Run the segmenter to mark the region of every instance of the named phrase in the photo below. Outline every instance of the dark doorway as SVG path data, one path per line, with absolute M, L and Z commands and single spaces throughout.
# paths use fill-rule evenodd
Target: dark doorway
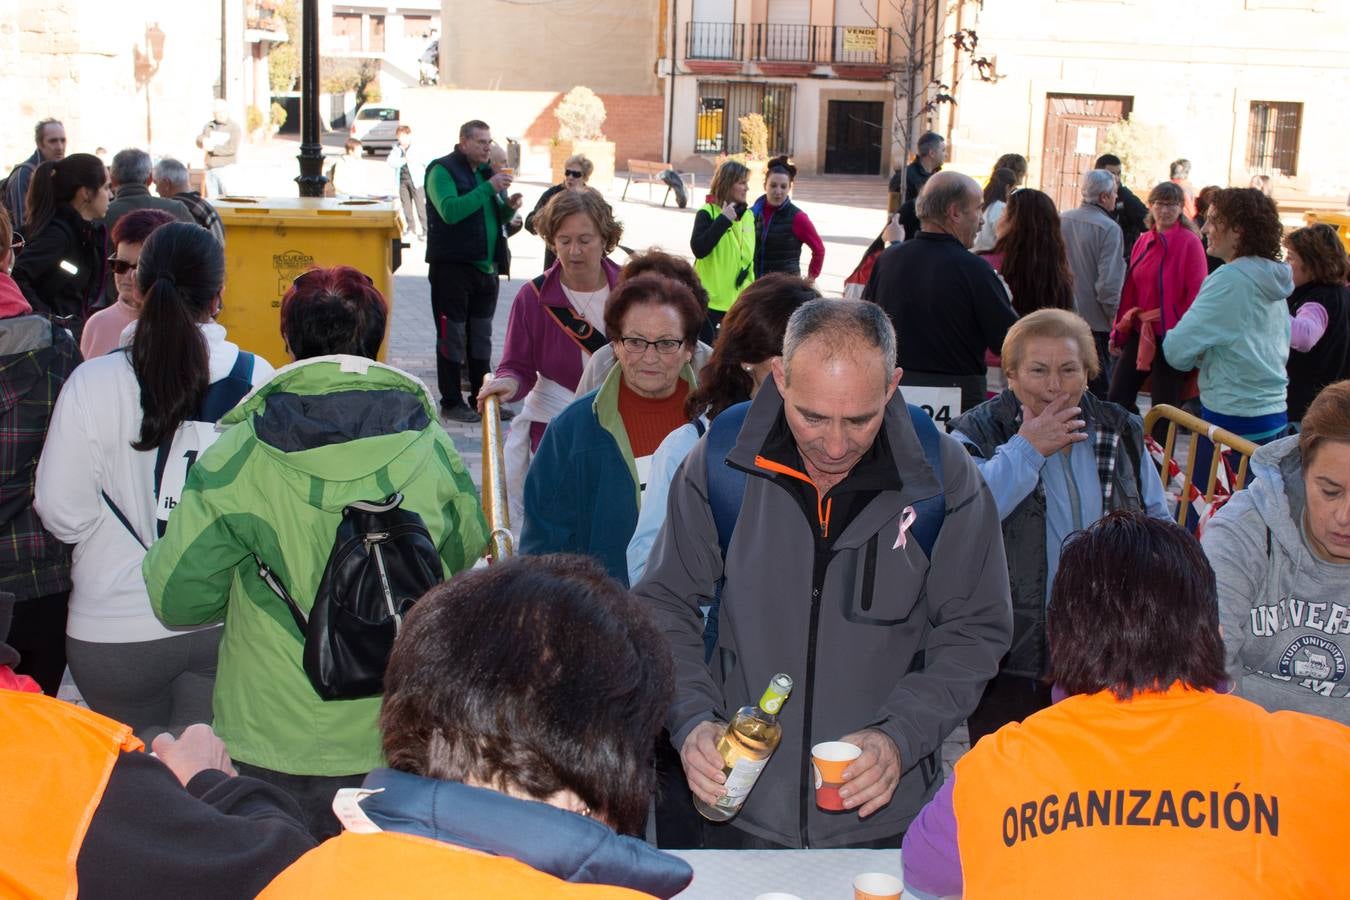
M 882 143 L 884 106 L 882 102 L 846 101 L 828 101 L 828 110 L 824 172 L 828 174 L 849 174 L 870 175 L 881 174 Z
M 1091 169 L 1098 155 L 1104 152 L 1103 145 L 1106 130 L 1110 125 L 1129 117 L 1133 98 L 1117 96 L 1076 96 L 1052 94 L 1047 97 L 1045 139 L 1041 189 L 1051 197 L 1061 211 L 1076 208 L 1081 202 L 1079 187 L 1082 175 Z

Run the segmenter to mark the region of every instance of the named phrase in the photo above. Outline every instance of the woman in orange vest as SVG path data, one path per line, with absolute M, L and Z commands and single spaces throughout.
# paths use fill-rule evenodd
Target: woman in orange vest
M 339 791 L 333 808 L 347 830 L 299 859 L 264 891 L 263 898 L 523 898 L 670 898 L 692 879 L 690 866 L 640 840 L 655 780 L 650 757 L 673 691 L 673 664 L 664 640 L 641 607 L 593 560 L 579 556 L 547 555 L 516 559 L 468 572 L 431 590 L 408 614 L 389 660 L 380 722 L 388 768 L 369 773 L 362 788 Z
M 1179 528 L 1135 512 L 1112 512 L 1067 542 L 1053 590 L 1048 621 L 1052 679 L 1065 699 L 987 737 L 956 763 L 954 776 L 916 818 L 902 845 L 906 887 L 916 892 L 977 898 L 1064 897 L 1350 897 L 1350 871 L 1338 862 L 1343 853 L 1339 829 L 1328 825 L 1350 813 L 1350 727 L 1293 711 L 1272 714 L 1227 692 L 1214 574 L 1195 539 Z
M 13 596 L 0 592 L 0 742 L 0 796 L 5 797 L 6 811 L 0 818 L 0 896 L 42 898 L 192 898 L 196 900 L 228 900 L 251 896 L 314 844 L 293 801 L 279 789 L 250 778 L 236 776 L 222 741 L 205 725 L 192 725 L 176 740 L 166 732 L 154 739 L 154 755 L 146 754 L 131 727 L 74 704 L 42 695 L 35 680 L 12 672 L 18 655 L 4 640 L 9 628 Z

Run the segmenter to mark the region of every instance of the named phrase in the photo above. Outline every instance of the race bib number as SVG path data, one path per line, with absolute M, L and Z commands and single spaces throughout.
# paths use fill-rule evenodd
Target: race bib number
M 945 429 L 953 419 L 959 416 L 963 410 L 961 405 L 962 393 L 960 387 L 939 387 L 905 386 L 901 388 L 906 402 L 921 407 L 935 423 Z
M 158 536 L 164 536 L 169 516 L 181 500 L 188 473 L 200 456 L 218 436 L 214 423 L 194 421 L 188 421 L 181 424 L 171 444 L 158 485 L 156 514 Z

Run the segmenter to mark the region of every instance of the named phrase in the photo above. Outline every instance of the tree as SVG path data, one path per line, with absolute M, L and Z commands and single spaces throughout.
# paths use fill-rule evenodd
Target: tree
M 279 0 L 275 16 L 284 27 L 288 36 L 288 42 L 272 45 L 268 57 L 269 85 L 273 94 L 294 91 L 300 75 L 299 39 L 301 34 L 301 13 L 299 0 Z
M 918 140 L 937 111 L 945 104 L 955 106 L 962 74 L 973 69 L 980 81 L 993 82 L 999 80 L 993 60 L 977 53 L 980 38 L 974 27 L 963 27 L 944 37 L 949 15 L 972 2 L 981 10 L 985 0 L 887 0 L 900 26 L 892 31 L 904 59 L 897 62 L 892 58 L 891 76 L 894 102 L 893 140 L 901 147 L 905 161 L 915 154 Z M 940 75 L 944 51 L 949 42 L 957 64 L 952 85 L 943 81 Z

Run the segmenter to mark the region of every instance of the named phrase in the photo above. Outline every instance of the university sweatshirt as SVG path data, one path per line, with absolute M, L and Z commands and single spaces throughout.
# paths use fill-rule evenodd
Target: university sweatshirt
M 1258 448 L 1250 465 L 1255 479 L 1247 489 L 1234 494 L 1205 528 L 1201 542 L 1217 577 L 1220 620 L 1224 637 L 1229 675 L 1238 694 L 1272 711 L 1287 709 L 1318 715 L 1350 725 L 1350 679 L 1347 675 L 1347 659 L 1350 655 L 1350 565 L 1327 562 L 1311 551 L 1303 524 L 1307 502 L 1297 435 Z
M 137 451 L 130 446 L 139 436 L 142 415 L 139 384 L 127 353 L 115 353 L 84 362 L 76 368 L 57 400 L 36 474 L 35 507 L 46 528 L 58 539 L 74 546 L 67 636 L 83 641 L 117 643 L 146 641 L 176 636 L 184 631 L 166 628 L 153 613 L 140 568 L 145 551 L 118 520 L 101 494 L 106 492 L 127 517 L 144 542 L 156 535 L 155 450 Z M 210 380 L 214 382 L 228 376 L 240 349 L 227 340 L 224 327 L 210 322 L 200 326 L 208 342 Z M 255 356 L 252 381 L 255 386 L 270 379 L 273 369 L 264 359 Z
M 1199 386 L 1202 405 L 1210 411 L 1229 416 L 1258 417 L 1286 410 L 1287 362 L 1290 346 L 1290 323 L 1285 299 L 1294 289 L 1288 265 L 1262 257 L 1242 256 L 1212 272 L 1204 281 L 1190 309 L 1166 335 L 1162 348 L 1169 366 L 1184 372 L 1199 367 Z

